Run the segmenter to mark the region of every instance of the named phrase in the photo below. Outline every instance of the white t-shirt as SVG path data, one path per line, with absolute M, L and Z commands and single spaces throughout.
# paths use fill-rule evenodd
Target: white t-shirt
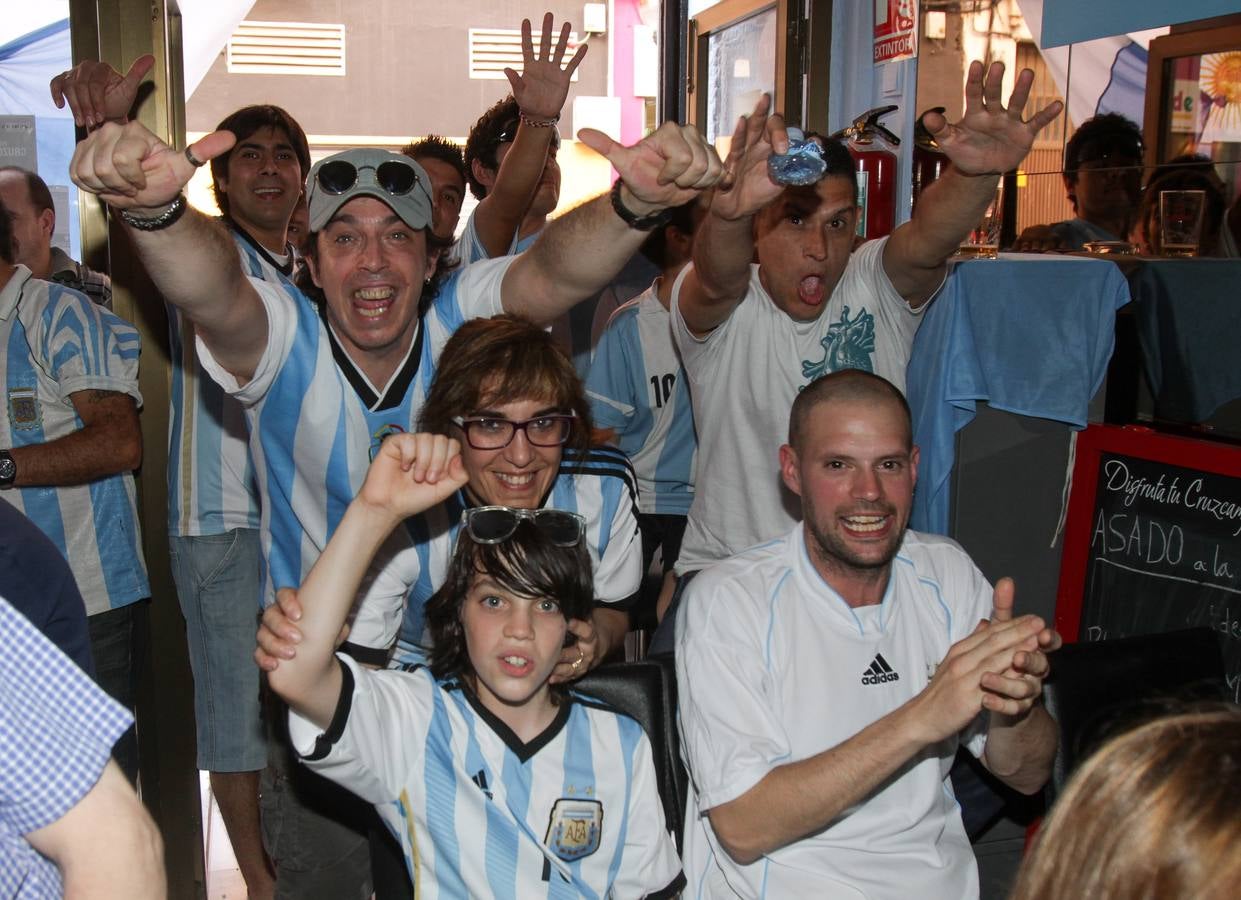
M 650 744 L 641 726 L 634 720 L 577 694 L 561 706 L 555 719 L 542 734 L 526 744 L 455 680 L 436 681 L 427 669 L 372 671 L 341 655 L 347 668 L 338 709 L 327 733 L 290 712 L 290 739 L 309 767 L 372 803 L 401 845 L 417 898 L 613 898 L 670 897 L 685 884 L 675 846 L 664 821 Z
M 781 486 L 777 450 L 787 439 L 789 412 L 799 391 L 822 374 L 846 368 L 864 369 L 885 377 L 903 391 L 913 337 L 921 319 L 892 286 L 883 268 L 882 254 L 887 238 L 868 242 L 854 252 L 845 271 L 817 320 L 798 323 L 777 307 L 760 283 L 758 265 L 752 267 L 749 291 L 728 319 L 701 339 L 691 334 L 677 306 L 687 267 L 674 284 L 672 329 L 689 381 L 698 440 L 696 488 L 676 569 L 680 573 L 695 570 L 782 534 L 801 519 L 796 499 Z
M 949 649 L 992 612 L 992 588 L 960 547 L 950 539 L 908 531 L 892 565 L 888 589 L 880 605 L 853 610 L 823 581 L 808 556 L 800 524 L 790 534 L 703 570 L 687 588 L 679 618 L 676 656 L 682 748 L 693 783 L 688 805 L 684 857 L 690 897 L 818 897 L 905 900 L 911 897 L 959 900 L 978 896 L 977 868 L 948 777 L 959 739 L 925 750 L 874 793 L 825 830 L 769 854 L 749 866 L 736 863 L 719 845 L 705 811 L 742 796 L 773 769 L 835 747 L 921 692 Z M 982 715 L 959 738 L 977 756 L 985 744 L 986 716 Z

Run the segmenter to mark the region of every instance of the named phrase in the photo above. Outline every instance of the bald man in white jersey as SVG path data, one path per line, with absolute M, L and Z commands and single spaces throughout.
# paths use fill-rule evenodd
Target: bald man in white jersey
M 1035 616 L 1013 617 L 1013 582 L 1003 578 L 993 590 L 957 543 L 907 530 L 918 461 L 907 406 L 896 386 L 872 374 L 851 370 L 825 375 L 798 395 L 778 464 L 783 482 L 800 500 L 803 521 L 792 532 L 702 571 L 686 590 L 676 649 L 680 728 L 693 787 L 684 848 L 687 896 L 714 898 L 818 896 L 899 900 L 913 896 L 954 900 L 979 896 L 977 868 L 947 774 L 959 744 L 967 747 L 998 778 L 1023 793 L 1035 793 L 1048 777 L 1056 746 L 1055 725 L 1038 702 L 1049 656 L 1061 639 Z

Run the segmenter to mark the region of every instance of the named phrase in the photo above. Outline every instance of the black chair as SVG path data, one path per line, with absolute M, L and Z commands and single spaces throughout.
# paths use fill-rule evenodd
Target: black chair
M 672 832 L 680 850 L 687 786 L 687 778 L 679 755 L 679 737 L 676 721 L 676 681 L 671 659 L 647 659 L 639 661 L 608 664 L 595 669 L 574 684 L 574 692 L 595 698 L 638 721 L 643 727 L 651 744 L 660 795 L 667 825 Z
M 1207 627 L 1188 630 L 1066 645 L 1051 657 L 1051 671 L 1044 683 L 1044 703 L 1057 724 L 1060 739 L 1051 779 L 1045 791 L 1048 806 L 1062 790 L 1078 764 L 1110 736 L 1147 720 L 1197 701 L 1219 701 L 1228 699 L 1223 659 L 1217 635 Z

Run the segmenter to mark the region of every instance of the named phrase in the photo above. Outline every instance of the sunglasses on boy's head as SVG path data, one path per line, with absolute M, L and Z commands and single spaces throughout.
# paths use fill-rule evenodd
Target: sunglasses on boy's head
M 485 506 L 464 509 L 461 522 L 472 540 L 480 544 L 497 544 L 511 538 L 521 521 L 530 521 L 551 543 L 561 547 L 573 547 L 579 544 L 584 534 L 585 520 L 579 514 L 553 509 L 520 509 L 501 506 Z
M 387 193 L 393 196 L 403 196 L 412 191 L 419 181 L 419 176 L 412 167 L 400 161 L 394 160 L 382 162 L 376 167 L 367 166 L 357 167 L 349 160 L 337 160 L 321 165 L 316 174 L 317 185 L 325 192 L 332 195 L 340 195 L 351 189 L 358 183 L 361 173 L 368 172 L 374 173 L 369 178 Z
M 496 141 L 497 147 L 499 144 L 511 142 L 515 139 L 520 122 L 518 118 L 515 118 L 506 123 Z M 550 128 L 552 136 L 551 147 L 557 150 L 562 142 L 559 134 L 555 127 Z

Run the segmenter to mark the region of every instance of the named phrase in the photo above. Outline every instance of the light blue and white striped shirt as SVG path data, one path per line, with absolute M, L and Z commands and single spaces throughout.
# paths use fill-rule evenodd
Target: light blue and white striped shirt
M 74 290 L 33 278 L 26 267 L 18 265 L 0 294 L 0 337 L 5 351 L 0 376 L 5 405 L 0 421 L 0 447 L 20 447 L 44 444 L 80 430 L 83 426 L 69 397 L 85 389 L 125 393 L 141 404 L 137 378 L 140 338 L 135 328 Z M 78 485 L 20 487 L 0 492 L 0 500 L 11 503 L 39 526 L 67 559 L 90 615 L 129 604 L 150 595 L 139 530 L 133 474 L 127 471 Z
M 242 406 L 205 373 L 199 361 L 191 323 L 170 303 L 168 309 L 172 374 L 168 467 L 168 527 L 170 536 L 184 537 L 222 534 L 237 528 L 260 528 L 260 512 L 254 471 L 248 448 L 248 431 Z M 229 229 L 237 245 L 245 274 L 278 285 L 288 283 L 287 275 L 236 228 Z
M 336 718 L 326 734 L 295 714 L 290 714 L 290 738 L 309 766 L 373 804 L 402 847 L 415 896 L 427 900 L 442 898 L 663 898 L 673 896 L 684 884 L 680 863 L 664 819 L 649 740 L 638 722 L 578 694 L 560 705 L 557 716 L 544 732 L 526 743 L 455 680 L 438 681 L 425 669 L 371 671 L 348 659 Z
M 502 313 L 501 284 L 512 257 L 458 269 L 443 283 L 425 315 L 405 363 L 382 390 L 374 390 L 330 335 L 319 307 L 292 285 L 277 285 L 251 277 L 267 312 L 269 341 L 252 379 L 242 387 L 217 364 L 200 338 L 196 344 L 204 369 L 245 407 L 250 430 L 250 448 L 262 501 L 261 536 L 265 566 L 264 604 L 273 603 L 276 588 L 300 586 L 364 481 L 374 449 L 394 430 L 413 431 L 445 342 L 465 320 Z M 368 578 L 388 564 L 391 555 L 387 547 L 378 554 Z
M 693 499 L 695 462 L 697 446 L 689 387 L 672 338 L 670 315 L 657 298 L 654 286 L 616 310 L 600 340 L 585 384 L 596 427 L 615 429 L 619 446 L 629 457 L 638 477 L 640 511 L 645 514 L 687 515 Z
M 470 215 L 460 237 L 455 246 L 457 259 L 462 267 L 483 260 L 492 258 L 483 246 L 477 232 L 475 221 L 477 207 Z M 514 233 L 512 241 L 505 255 L 516 255 L 525 251 L 534 243 L 541 231 L 520 239 L 518 234 Z

